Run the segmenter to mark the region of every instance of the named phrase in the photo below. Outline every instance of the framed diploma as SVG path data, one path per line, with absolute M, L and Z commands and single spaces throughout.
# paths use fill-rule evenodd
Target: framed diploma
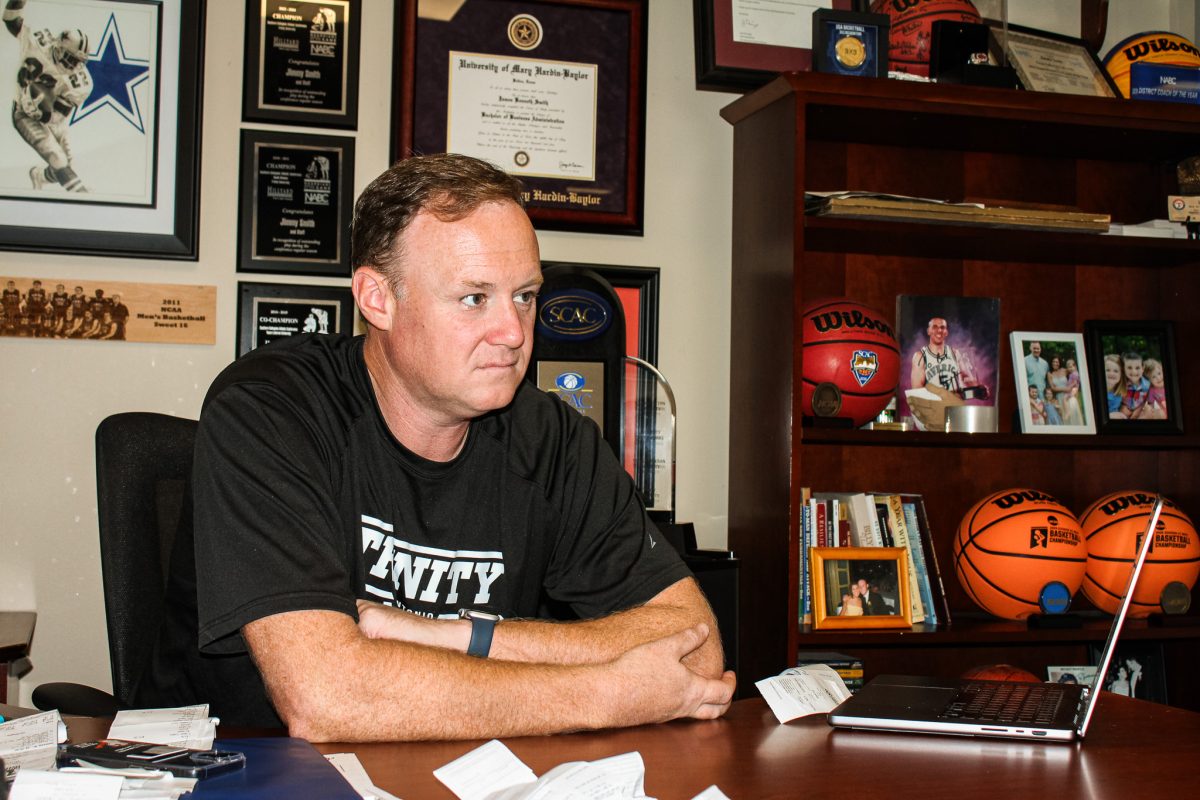
M 992 51 L 997 61 L 1002 61 L 1002 55 L 1015 71 L 1022 86 L 1025 90 L 1104 97 L 1121 97 L 1112 80 L 1094 53 L 1083 40 L 1055 33 L 1009 24 L 1006 29 L 996 20 L 986 20 L 993 34 Z
M 355 128 L 357 124 L 361 0 L 250 0 L 247 5 L 243 99 L 243 119 L 247 121 L 299 124 L 318 127 Z
M 237 349 L 238 356 L 277 340 L 304 333 L 334 334 L 339 333 L 353 333 L 355 321 L 353 296 L 349 287 L 339 287 L 239 282 Z
M 349 245 L 354 167 L 354 140 L 347 137 L 307 135 L 271 131 L 243 130 L 241 138 L 238 271 L 267 272 L 345 277 L 350 275 Z
M 485 159 L 511 172 L 526 184 L 526 210 L 537 228 L 641 235 L 643 215 L 643 187 L 646 21 L 646 0 L 396 0 L 396 38 L 392 146 L 392 161 L 417 153 L 457 152 Z
M 807 71 L 813 67 L 813 14 L 820 9 L 852 10 L 852 0 L 694 0 L 694 25 L 696 44 L 696 85 L 698 89 L 735 92 L 746 92 L 764 84 L 783 71 Z
M 0 90 L 0 101 L 12 120 L 0 126 L 0 249 L 88 255 L 196 260 L 198 247 L 203 36 L 206 4 L 199 0 L 148 3 L 137 0 L 41 0 L 29 3 L 7 2 L 4 13 L 9 32 L 2 34 L 6 83 Z M 70 44 L 82 44 L 71 58 L 40 79 L 30 80 L 63 31 L 80 34 Z M 19 61 L 30 58 L 19 71 Z

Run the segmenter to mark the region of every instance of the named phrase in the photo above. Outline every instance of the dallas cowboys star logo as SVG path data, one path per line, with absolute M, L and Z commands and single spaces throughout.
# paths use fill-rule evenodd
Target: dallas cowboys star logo
M 105 107 L 112 108 L 141 133 L 145 133 L 142 114 L 134 89 L 142 83 L 150 79 L 149 59 L 135 58 L 126 55 L 115 14 L 111 14 L 105 28 L 97 52 L 89 56 L 86 66 L 93 83 L 93 88 L 87 99 L 73 114 L 72 124 Z

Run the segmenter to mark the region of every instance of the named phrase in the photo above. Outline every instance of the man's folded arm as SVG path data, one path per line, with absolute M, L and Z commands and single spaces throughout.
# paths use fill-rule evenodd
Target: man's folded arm
M 536 620 L 507 620 L 497 625 L 494 631 L 489 658 L 527 663 L 594 664 L 612 660 L 636 646 L 702 623 L 712 632 L 701 646 L 685 657 L 683 663 L 702 675 L 718 679 L 723 673 L 724 657 L 716 622 L 709 605 L 694 579 L 689 577 L 679 580 L 642 605 L 594 619 L 566 622 L 551 622 Z M 470 640 L 470 623 L 464 620 L 432 620 L 400 610 L 359 600 L 360 626 L 368 636 L 409 641 L 465 652 Z
M 268 616 L 247 624 L 241 629 L 276 709 L 292 734 L 314 741 L 350 741 L 481 738 L 540 734 L 658 722 L 681 717 L 713 718 L 723 713 L 732 697 L 733 677 L 708 678 L 686 667 L 682 660 L 710 639 L 707 625 L 692 626 L 634 647 L 613 659 L 597 663 L 550 664 L 474 658 L 449 649 L 366 637 L 350 616 L 330 611 L 295 611 Z

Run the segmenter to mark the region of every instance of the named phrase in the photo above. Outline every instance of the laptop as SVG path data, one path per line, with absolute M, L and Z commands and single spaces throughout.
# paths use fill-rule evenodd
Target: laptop
M 878 676 L 827 714 L 830 726 L 844 728 L 1008 738 L 1042 741 L 1073 741 L 1085 737 L 1098 695 L 1109 666 L 1163 508 L 1163 497 L 1157 496 L 1120 606 L 1113 620 L 1091 687 L 1068 684 L 1028 683 L 889 675 Z

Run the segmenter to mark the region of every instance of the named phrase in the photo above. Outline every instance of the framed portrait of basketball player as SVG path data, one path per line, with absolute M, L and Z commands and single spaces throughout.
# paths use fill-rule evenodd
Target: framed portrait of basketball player
M 1176 363 L 1174 326 L 1170 321 L 1154 320 L 1085 320 L 1084 333 L 1089 360 L 1093 368 L 1092 379 L 1095 413 L 1102 434 L 1180 434 L 1184 433 L 1179 374 Z
M 526 208 L 535 228 L 640 235 L 642 230 L 648 0 L 518 0 L 514 2 L 462 2 L 458 0 L 396 0 L 391 161 L 419 153 L 454 152 L 478 157 L 500 166 L 521 179 L 526 186 Z
M 351 290 L 347 287 L 238 282 L 238 310 L 237 355 L 241 356 L 260 346 L 299 334 L 309 333 L 316 334 L 355 333 L 357 316 Z
M 903 547 L 815 547 L 809 549 L 814 629 L 894 629 L 911 628 L 913 624 L 907 564 L 907 549 Z
M 1096 424 L 1091 392 L 1091 383 L 1082 335 L 1077 333 L 1012 331 L 1009 336 L 1017 404 L 1023 433 L 1038 434 L 1095 434 Z
M 826 9 L 849 11 L 855 6 L 850 0 L 694 0 L 696 89 L 743 93 L 763 85 L 784 71 L 809 71 L 813 65 L 813 18 L 816 11 Z M 885 75 L 887 43 L 885 35 L 883 52 Z
M 41 0 L 7 6 L 1 54 L 11 70 L 4 100 L 12 106 L 12 123 L 0 127 L 0 249 L 195 260 L 197 253 L 199 193 L 200 69 L 204 6 L 203 0 L 166 0 L 158 4 L 132 0 Z

